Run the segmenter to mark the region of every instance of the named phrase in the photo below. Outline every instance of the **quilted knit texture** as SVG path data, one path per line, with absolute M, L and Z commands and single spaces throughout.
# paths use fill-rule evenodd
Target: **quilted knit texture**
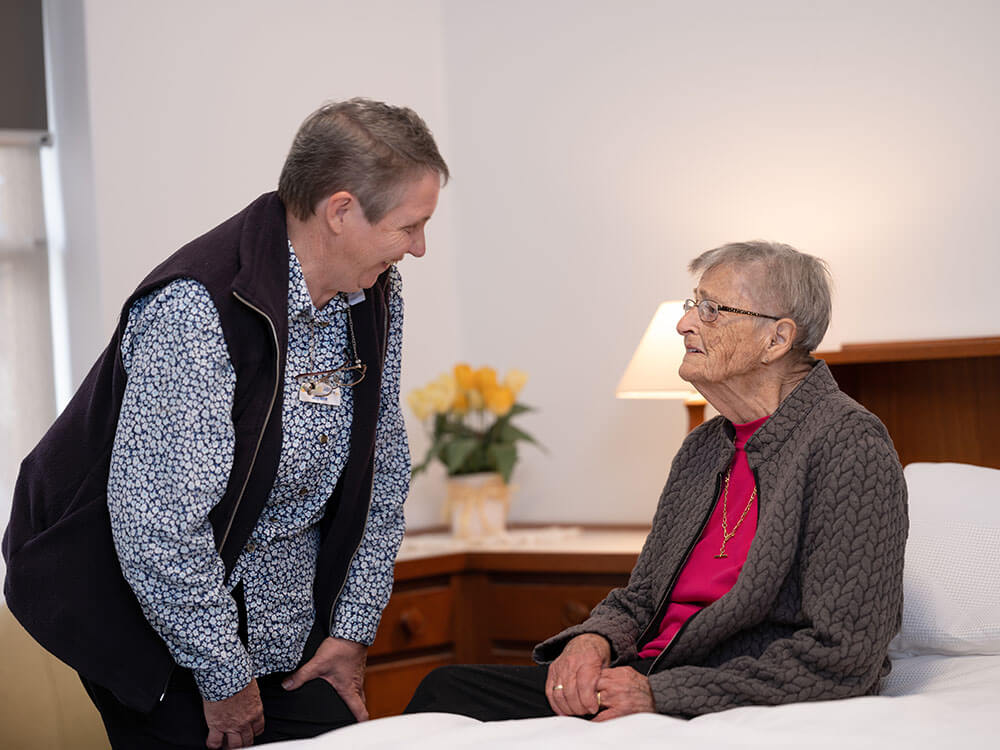
M 888 645 L 901 623 L 903 559 L 907 532 L 906 491 L 902 470 L 887 431 L 876 417 L 839 390 L 826 364 L 820 361 L 747 444 L 748 461 L 758 480 L 759 526 L 741 575 L 731 591 L 693 617 L 660 656 L 649 677 L 658 712 L 679 716 L 694 716 L 739 706 L 841 698 L 874 693 L 890 668 Z M 536 647 L 535 658 L 542 663 L 553 660 L 572 637 L 585 632 L 598 633 L 611 642 L 613 665 L 636 658 L 638 642 L 653 636 L 674 579 L 717 499 L 718 481 L 734 455 L 732 424 L 720 416 L 692 431 L 675 458 L 648 537 L 627 586 L 611 592 L 584 623 L 564 631 Z

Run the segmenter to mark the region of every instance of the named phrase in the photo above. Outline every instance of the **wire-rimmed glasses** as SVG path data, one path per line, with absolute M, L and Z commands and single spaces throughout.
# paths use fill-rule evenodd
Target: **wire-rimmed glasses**
M 356 386 L 365 378 L 367 366 L 356 359 L 354 363 L 329 370 L 296 374 L 295 379 L 306 392 L 312 396 L 324 397 L 330 395 L 336 388 Z
M 719 304 L 712 300 L 704 299 L 699 302 L 690 299 L 686 299 L 683 304 L 683 310 L 685 314 L 693 308 L 697 308 L 699 318 L 702 322 L 709 323 L 716 321 L 720 311 L 729 312 L 757 317 L 767 318 L 780 321 L 781 317 L 741 309 Z

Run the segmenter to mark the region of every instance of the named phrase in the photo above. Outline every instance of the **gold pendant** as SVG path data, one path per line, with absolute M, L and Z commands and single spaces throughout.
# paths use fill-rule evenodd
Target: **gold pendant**
M 715 559 L 723 559 L 728 557 L 728 555 L 724 552 L 721 553 L 714 556 Z

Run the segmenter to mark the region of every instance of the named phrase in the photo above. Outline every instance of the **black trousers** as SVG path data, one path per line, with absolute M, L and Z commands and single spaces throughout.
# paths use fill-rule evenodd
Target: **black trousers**
M 164 697 L 151 713 L 145 714 L 125 707 L 108 690 L 81 677 L 84 687 L 101 714 L 113 750 L 157 750 L 204 749 L 208 731 L 204 715 L 202 699 L 190 671 L 176 666 Z M 291 673 L 277 673 L 257 678 L 265 719 L 265 732 L 254 740 L 255 744 L 312 737 L 355 722 L 354 716 L 334 688 L 323 679 L 311 680 L 292 692 L 284 690 L 280 682 Z M 305 646 L 300 666 L 313 656 L 324 637 L 320 628 L 314 627 Z M 233 593 L 239 606 L 241 638 L 246 642 L 241 592 L 237 591 Z
M 418 686 L 404 713 L 441 712 L 458 714 L 485 721 L 546 717 L 555 715 L 548 702 L 545 692 L 548 666 L 478 665 L 439 667 L 426 676 Z M 625 664 L 646 675 L 655 659 L 642 659 Z

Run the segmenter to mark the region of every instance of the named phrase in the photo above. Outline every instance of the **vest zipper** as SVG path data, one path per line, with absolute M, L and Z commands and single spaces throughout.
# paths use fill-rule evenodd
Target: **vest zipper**
M 262 316 L 268 323 L 271 330 L 275 349 L 275 383 L 274 388 L 260 433 L 245 477 L 228 523 L 218 546 L 218 551 L 221 552 L 227 540 L 254 467 L 267 425 L 269 422 L 280 387 L 280 346 L 275 326 L 270 317 L 260 309 L 242 297 L 238 292 L 234 291 L 233 294 L 235 298 Z
M 327 636 L 333 631 L 333 621 L 336 607 L 340 597 L 346 585 L 349 572 L 366 533 L 370 515 L 374 481 L 374 456 L 373 459 L 373 472 L 369 490 L 365 521 L 361 536 L 352 554 L 343 579 L 331 606 L 328 618 Z M 385 307 L 385 319 L 383 340 L 388 352 L 389 318 L 389 307 L 388 300 L 383 296 Z M 384 355 L 382 359 L 381 373 L 384 374 L 385 362 Z M 378 428 L 376 423 L 376 438 Z M 381 399 L 380 392 L 377 398 Z M 381 389 L 381 376 L 380 378 L 380 391 Z
M 681 626 L 675 634 L 659 654 L 654 659 L 647 673 L 647 675 L 651 674 L 660 660 L 678 639 L 692 621 L 705 609 L 703 608 L 689 617 Z
M 675 571 L 669 585 L 654 612 L 653 618 L 643 630 L 637 647 L 641 647 L 648 639 L 647 632 L 664 617 L 666 609 L 665 604 L 667 603 L 679 576 L 688 562 L 690 556 L 706 528 L 717 503 L 722 479 L 721 471 L 717 476 L 713 499 L 698 532 L 689 544 L 686 551 L 682 562 Z M 650 668 L 650 673 L 659 660 L 669 649 L 690 621 L 698 613 L 694 614 L 682 626 L 671 640 L 657 656 Z
M 268 315 L 234 291 L 233 295 L 241 302 L 262 316 L 268 323 L 271 330 L 275 348 L 275 359 L 276 363 L 275 378 L 275 386 L 260 434 L 245 478 L 223 536 L 216 549 L 220 554 L 227 539 L 250 478 L 268 422 L 270 418 L 279 389 L 280 364 L 279 362 L 280 348 L 275 327 L 272 320 Z M 159 702 L 164 700 L 171 679 L 176 666 L 174 662 L 169 670 Z

